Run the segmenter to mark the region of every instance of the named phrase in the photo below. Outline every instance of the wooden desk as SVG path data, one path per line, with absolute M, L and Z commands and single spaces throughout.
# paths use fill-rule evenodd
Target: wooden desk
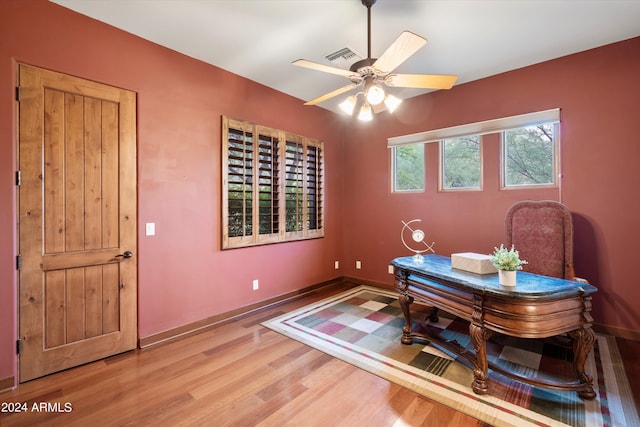
M 472 388 L 476 394 L 487 394 L 487 372 L 489 368 L 517 380 L 538 386 L 564 390 L 576 390 L 583 399 L 594 399 L 593 378 L 584 371 L 586 358 L 592 347 L 595 339 L 592 331 L 591 302 L 590 294 L 598 290 L 593 285 L 521 272 L 517 273 L 517 286 L 513 289 L 499 285 L 497 274 L 480 275 L 452 269 L 450 258 L 437 255 L 426 255 L 420 263 L 412 257 L 398 258 L 392 261 L 395 272 L 395 287 L 401 294 L 399 299 L 406 321 L 403 331 L 402 343 L 411 344 L 414 338 L 426 339 L 457 353 L 469 361 L 474 368 L 474 377 Z M 573 339 L 574 363 L 577 379 L 571 383 L 522 377 L 487 362 L 486 341 L 495 333 L 524 338 L 545 338 L 567 333 Z M 412 331 L 410 305 L 415 299 L 435 308 L 427 319 L 437 322 L 437 310 L 441 309 L 470 322 L 469 331 L 475 354 L 462 348 L 454 343 L 445 342 L 437 337 Z

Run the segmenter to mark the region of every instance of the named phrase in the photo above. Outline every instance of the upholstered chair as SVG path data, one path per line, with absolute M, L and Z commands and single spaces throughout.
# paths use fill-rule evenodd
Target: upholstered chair
M 526 260 L 528 264 L 523 265 L 523 271 L 570 280 L 585 281 L 575 277 L 573 262 L 573 229 L 571 213 L 567 207 L 560 202 L 548 200 L 544 201 L 535 201 L 527 200 L 514 203 L 507 211 L 505 221 L 505 247 L 510 248 L 513 244 L 520 254 L 520 258 Z

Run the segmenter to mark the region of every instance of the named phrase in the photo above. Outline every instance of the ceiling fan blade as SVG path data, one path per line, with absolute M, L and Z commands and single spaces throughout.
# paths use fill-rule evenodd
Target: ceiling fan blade
M 381 57 L 376 60 L 373 66 L 375 68 L 383 74 L 389 73 L 410 57 L 418 50 L 427 43 L 426 39 L 413 33 L 405 30 L 382 55 Z
M 303 67 L 319 71 L 338 75 L 347 77 L 358 76 L 358 74 L 351 71 L 329 66 L 322 64 L 302 59 L 300 59 L 291 63 L 294 65 Z
M 455 83 L 457 79 L 457 75 L 438 75 L 416 74 L 389 74 L 384 80 L 388 86 L 414 88 L 437 89 L 450 89 Z
M 359 85 L 355 83 L 350 83 L 352 84 L 347 85 L 328 93 L 307 102 L 303 105 L 315 105 L 326 100 L 346 92 Z

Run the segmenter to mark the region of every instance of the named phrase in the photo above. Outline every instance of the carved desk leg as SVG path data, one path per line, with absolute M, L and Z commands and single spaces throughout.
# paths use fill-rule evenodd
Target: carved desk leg
M 412 324 L 410 308 L 410 304 L 413 303 L 413 297 L 405 294 L 401 294 L 399 298 L 399 302 L 403 312 L 405 319 L 405 326 L 402 327 L 403 335 L 400 341 L 404 344 L 410 345 L 413 341 L 411 336 L 412 328 Z
M 488 366 L 486 350 L 486 340 L 490 338 L 493 332 L 484 328 L 483 323 L 483 300 L 481 296 L 474 295 L 474 310 L 472 316 L 472 320 L 469 326 L 470 337 L 472 341 L 476 354 L 474 372 L 474 380 L 472 384 L 473 391 L 478 394 L 485 394 L 488 392 L 487 379 Z
M 574 365 L 578 380 L 585 385 L 585 390 L 577 392 L 582 399 L 589 400 L 594 399 L 596 395 L 593 389 L 593 378 L 585 372 L 585 363 L 588 355 L 591 350 L 595 340 L 591 327 L 579 329 L 569 332 L 569 334 L 573 341 Z

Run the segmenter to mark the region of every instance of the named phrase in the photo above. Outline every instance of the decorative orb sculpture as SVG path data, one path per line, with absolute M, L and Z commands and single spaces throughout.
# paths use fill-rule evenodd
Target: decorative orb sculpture
M 401 239 L 404 246 L 409 250 L 415 253 L 414 258 L 413 256 L 415 262 L 422 262 L 423 258 L 422 254 L 429 251 L 435 253 L 433 249 L 434 241 L 430 245 L 425 242 L 425 233 L 420 229 L 415 229 L 410 225 L 422 221 L 419 219 L 416 219 L 406 222 L 402 220 L 403 227 L 401 231 Z M 409 234 L 410 232 L 411 239 L 414 243 L 410 245 L 407 243 L 407 239 L 405 239 L 405 234 Z

